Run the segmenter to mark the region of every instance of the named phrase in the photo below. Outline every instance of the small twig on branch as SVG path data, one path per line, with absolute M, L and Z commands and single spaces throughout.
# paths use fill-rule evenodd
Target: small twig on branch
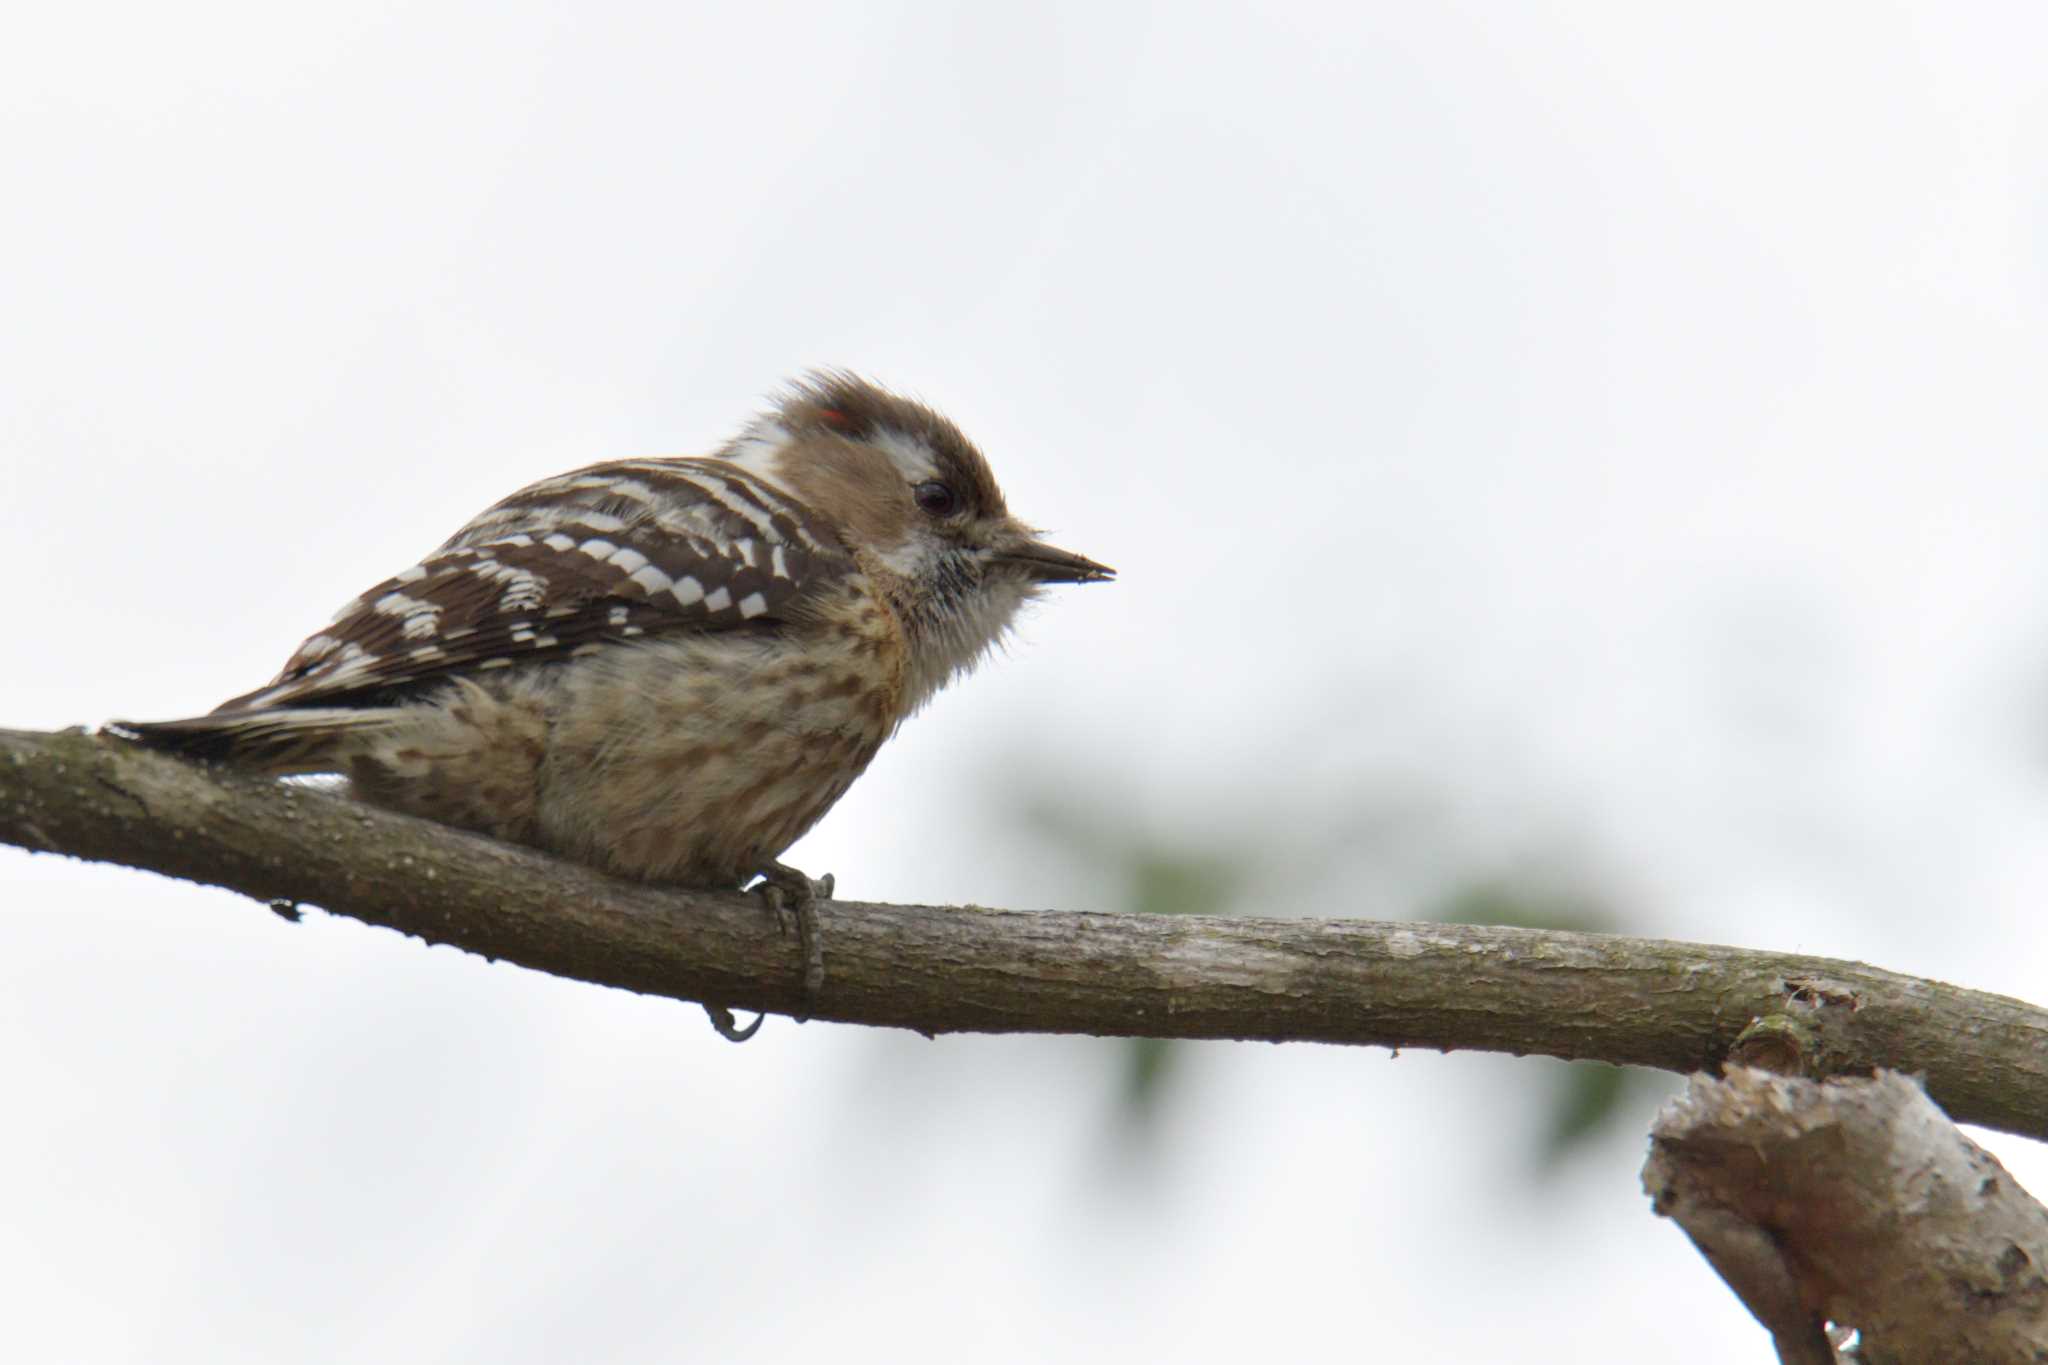
M 1736 1066 L 1723 1080 L 1697 1075 L 1657 1120 L 1643 1180 L 1659 1212 L 1674 1218 L 1772 1335 L 1786 1365 L 1831 1365 L 1837 1357 L 1822 1324 L 1857 1332 L 1856 1360 L 1871 1363 L 1952 1360 L 1998 1365 L 2048 1360 L 2048 1213 L 2022 1190 L 1995 1158 L 1968 1140 L 1912 1081 L 1894 1072 L 1822 1083 Z
M 967 1031 L 1300 1041 L 1536 1053 L 1685 1072 L 1717 1066 L 1752 1018 L 1797 1015 L 1807 1069 L 1829 1075 L 1903 1066 L 1924 1074 L 1932 1095 L 1957 1119 L 2048 1138 L 2048 1013 L 2017 1001 L 1839 961 L 1606 935 L 1495 927 L 1294 918 L 1198 918 L 831 903 L 817 907 L 829 973 L 813 1017 L 937 1033 Z M 787 1013 L 802 1007 L 800 951 L 753 897 L 633 885 L 532 851 L 373 809 L 329 793 L 211 770 L 103 736 L 0 731 L 0 842 L 151 870 L 235 890 L 262 903 L 305 904 L 562 976 L 716 1005 Z

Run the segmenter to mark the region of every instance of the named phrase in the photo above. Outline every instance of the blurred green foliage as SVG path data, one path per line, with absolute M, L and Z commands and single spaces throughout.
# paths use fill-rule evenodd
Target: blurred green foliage
M 1650 1074 L 1595 1061 L 1559 1063 L 1552 1070 L 1544 1116 L 1533 1134 L 1537 1166 L 1544 1171 L 1554 1170 L 1579 1149 L 1594 1142 L 1619 1125 L 1642 1128 L 1646 1110 L 1662 1092 Z M 1427 918 L 1447 923 L 1484 924 L 1536 929 L 1593 932 L 1614 932 L 1617 917 L 1594 894 L 1534 877 L 1518 882 L 1488 876 L 1454 886 L 1433 908 Z
M 1048 780 L 1021 813 L 1052 855 L 1078 865 L 1091 885 L 1118 889 L 1108 908 L 1143 914 L 1210 915 L 1238 911 L 1247 894 L 1278 883 L 1302 884 L 1361 852 L 1342 841 L 1323 849 L 1288 848 L 1276 811 L 1270 838 L 1260 838 L 1252 820 L 1234 819 L 1228 827 L 1253 833 L 1225 842 L 1179 831 L 1169 838 L 1150 830 L 1129 810 L 1078 804 L 1070 795 L 1084 784 Z M 1615 931 L 1619 918 L 1580 878 L 1547 865 L 1507 873 L 1491 872 L 1452 879 L 1443 894 L 1425 903 L 1416 918 L 1448 923 L 1489 924 L 1548 930 Z M 1548 1066 L 1544 1112 L 1530 1123 L 1529 1148 L 1539 1170 L 1550 1171 L 1621 1124 L 1641 1128 L 1659 1090 L 1648 1074 L 1586 1061 Z M 1121 1053 L 1113 1105 L 1122 1146 L 1159 1140 L 1162 1114 L 1183 1074 L 1189 1045 L 1160 1039 L 1133 1039 L 1112 1043 Z M 1409 827 L 1404 839 L 1428 839 L 1427 831 Z

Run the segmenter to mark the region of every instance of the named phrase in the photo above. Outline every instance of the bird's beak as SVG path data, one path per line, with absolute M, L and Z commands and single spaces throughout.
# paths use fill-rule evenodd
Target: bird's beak
M 1116 574 L 1114 570 L 1077 554 L 1026 537 L 995 552 L 995 560 L 1014 566 L 1026 576 L 1038 583 L 1082 583 L 1113 580 Z

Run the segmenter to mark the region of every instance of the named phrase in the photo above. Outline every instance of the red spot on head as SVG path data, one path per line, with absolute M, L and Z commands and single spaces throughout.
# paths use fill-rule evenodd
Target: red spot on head
M 836 429 L 842 429 L 851 425 L 852 420 L 847 413 L 842 410 L 834 408 L 823 408 L 818 411 L 819 418 L 826 424 Z

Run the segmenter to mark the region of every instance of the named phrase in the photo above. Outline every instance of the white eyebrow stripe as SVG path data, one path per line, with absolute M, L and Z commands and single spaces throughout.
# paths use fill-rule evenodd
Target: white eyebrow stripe
M 926 481 L 936 477 L 937 467 L 930 447 L 889 428 L 882 428 L 869 437 L 869 443 L 886 453 L 907 481 L 913 483 Z
M 791 442 L 791 433 L 781 422 L 770 416 L 763 416 L 750 423 L 737 439 L 721 452 L 719 458 L 764 481 L 772 481 L 780 454 Z

